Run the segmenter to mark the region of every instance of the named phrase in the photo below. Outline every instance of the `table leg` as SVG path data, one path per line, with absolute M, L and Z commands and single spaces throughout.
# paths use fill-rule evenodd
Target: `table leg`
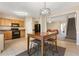
M 29 42 L 30 38 L 28 34 L 27 43 L 27 51 L 28 55 L 30 55 L 29 50 Z
M 42 37 L 41 42 L 41 55 L 44 56 L 44 41 Z

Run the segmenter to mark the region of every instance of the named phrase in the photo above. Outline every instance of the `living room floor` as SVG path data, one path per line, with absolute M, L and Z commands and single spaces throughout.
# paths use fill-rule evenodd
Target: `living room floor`
M 14 56 L 26 50 L 27 50 L 27 44 L 26 46 L 27 42 L 27 39 L 25 38 L 21 38 L 19 39 L 7 40 L 5 43 L 5 49 L 1 54 L 0 52 L 0 56 Z M 60 46 L 66 48 L 65 55 L 66 56 L 79 56 L 79 46 L 76 45 L 75 42 L 73 42 L 66 40 L 58 40 L 57 43 L 58 41 L 58 46 Z

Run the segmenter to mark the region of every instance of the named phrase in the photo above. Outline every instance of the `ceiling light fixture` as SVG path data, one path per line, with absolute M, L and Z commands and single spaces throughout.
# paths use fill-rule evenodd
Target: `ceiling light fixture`
M 15 11 L 14 13 L 19 16 L 27 16 L 29 14 L 26 12 L 21 12 Z
M 51 14 L 51 10 L 48 8 L 46 8 L 46 2 L 44 2 L 44 8 L 40 9 L 40 15 L 47 16 L 45 15 L 50 15 Z
M 49 19 L 48 23 L 52 23 L 51 19 L 50 21 Z

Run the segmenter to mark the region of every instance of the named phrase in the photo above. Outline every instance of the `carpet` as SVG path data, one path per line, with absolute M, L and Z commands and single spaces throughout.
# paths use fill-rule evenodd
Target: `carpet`
M 44 52 L 45 50 L 44 56 L 64 56 L 66 48 L 58 46 L 57 47 L 58 50 L 56 51 L 54 46 L 53 46 L 49 44 L 47 44 L 45 49 Z M 30 49 L 30 56 L 41 56 L 41 50 L 42 49 L 38 48 L 38 46 L 36 46 Z M 15 56 L 28 56 L 27 51 L 27 50 L 23 52 Z

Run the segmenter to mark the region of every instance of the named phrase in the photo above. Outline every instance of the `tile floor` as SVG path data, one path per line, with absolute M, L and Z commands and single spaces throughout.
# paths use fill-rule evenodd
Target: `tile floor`
M 27 44 L 26 46 L 27 41 L 26 40 L 28 39 L 24 38 L 19 38 L 21 39 L 8 40 L 5 42 L 5 49 L 1 54 L 0 52 L 0 56 L 14 56 L 26 50 L 27 50 Z M 76 45 L 75 42 L 70 41 L 66 40 L 58 40 L 58 46 L 65 47 L 66 48 L 65 55 L 66 56 L 79 56 L 79 46 Z

